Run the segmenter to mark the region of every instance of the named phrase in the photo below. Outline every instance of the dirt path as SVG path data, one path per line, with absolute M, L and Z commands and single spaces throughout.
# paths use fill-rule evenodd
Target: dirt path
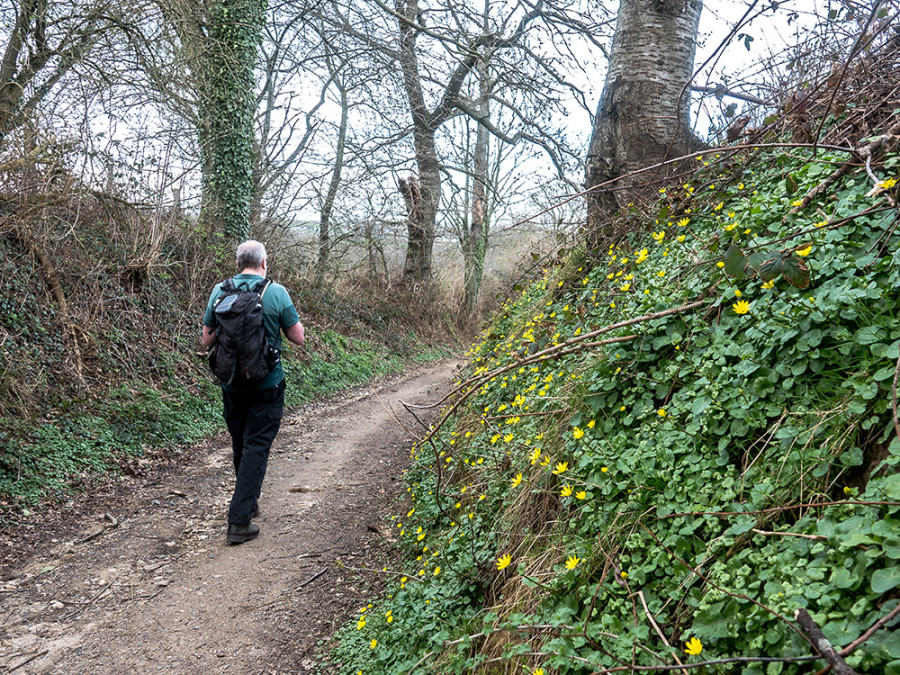
M 400 493 L 399 475 L 407 462 L 411 438 L 391 417 L 396 413 L 410 429 L 418 426 L 398 402 L 433 403 L 446 391 L 455 364 L 441 364 L 327 402 L 305 406 L 288 414 L 274 446 L 260 504 L 260 538 L 239 546 L 224 545 L 225 515 L 233 481 L 227 435 L 197 446 L 187 459 L 143 478 L 121 479 L 114 488 L 73 506 L 73 514 L 50 529 L 35 529 L 28 556 L 7 570 L 0 585 L 0 672 L 85 674 L 142 673 L 273 673 L 332 672 L 326 663 L 324 640 L 378 590 L 382 577 L 358 568 L 382 568 L 390 553 L 383 516 L 396 510 L 388 503 Z M 0 540 L 0 549 L 14 547 L 16 542 Z

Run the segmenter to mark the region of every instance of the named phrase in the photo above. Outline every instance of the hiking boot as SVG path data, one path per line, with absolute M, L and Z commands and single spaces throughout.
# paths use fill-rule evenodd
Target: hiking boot
M 257 525 L 251 524 L 244 525 L 229 523 L 227 532 L 226 541 L 230 544 L 240 544 L 255 538 L 258 536 L 260 529 Z

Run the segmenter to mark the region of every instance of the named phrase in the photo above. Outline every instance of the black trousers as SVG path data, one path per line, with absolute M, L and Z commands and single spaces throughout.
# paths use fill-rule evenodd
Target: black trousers
M 260 493 L 267 466 L 270 449 L 279 429 L 283 413 L 285 384 L 283 380 L 278 386 L 267 389 L 247 392 L 232 392 L 223 390 L 223 415 L 232 440 L 233 460 L 236 478 L 235 487 L 228 514 L 228 522 L 241 525 L 249 524 Z

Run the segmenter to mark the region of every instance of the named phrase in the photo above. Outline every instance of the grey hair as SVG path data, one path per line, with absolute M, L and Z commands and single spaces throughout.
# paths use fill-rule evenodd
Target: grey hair
M 260 269 L 267 257 L 266 250 L 263 244 L 258 241 L 252 240 L 247 240 L 238 246 L 236 254 L 236 260 L 239 271 L 246 269 Z

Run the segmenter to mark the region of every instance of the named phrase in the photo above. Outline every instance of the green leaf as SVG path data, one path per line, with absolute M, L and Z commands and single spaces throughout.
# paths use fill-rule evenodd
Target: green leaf
M 793 195 L 799 189 L 799 184 L 796 178 L 792 172 L 786 177 L 785 182 L 785 188 L 788 195 Z
M 747 261 L 741 249 L 735 245 L 730 245 L 727 250 L 724 259 L 724 269 L 727 274 L 737 280 L 742 280 L 745 276 L 745 269 Z
M 889 568 L 877 570 L 872 574 L 871 587 L 873 592 L 880 595 L 900 585 L 900 566 L 896 565 Z
M 851 571 L 844 568 L 839 568 L 834 571 L 831 578 L 831 582 L 839 589 L 847 589 L 853 586 L 857 580 L 851 573 Z
M 900 538 L 896 537 L 885 538 L 882 544 L 886 556 L 893 559 L 900 559 Z
M 801 258 L 794 256 L 789 256 L 783 260 L 783 268 L 782 272 L 785 279 L 794 286 L 800 289 L 804 289 L 808 287 L 810 282 L 810 274 L 808 268 L 805 263 Z
M 870 345 L 881 341 L 884 336 L 884 330 L 877 326 L 865 326 L 858 330 L 854 336 L 854 339 L 857 344 L 864 345 Z
M 759 266 L 758 270 L 760 278 L 765 282 L 771 281 L 781 275 L 784 271 L 782 254 L 776 252 L 775 256 L 768 259 Z

